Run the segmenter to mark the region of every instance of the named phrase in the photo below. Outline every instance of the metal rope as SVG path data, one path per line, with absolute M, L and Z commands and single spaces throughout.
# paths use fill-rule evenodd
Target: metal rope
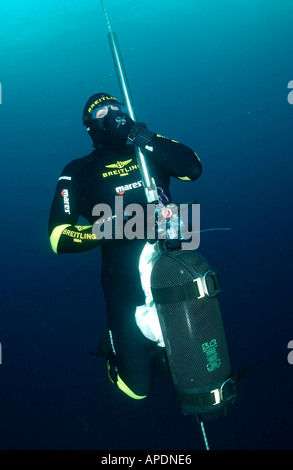
M 206 448 L 206 450 L 210 450 L 206 434 L 204 424 L 202 420 L 200 423 L 203 436 Z
M 101 0 L 102 7 L 104 12 L 105 17 L 108 29 L 109 32 L 112 33 L 111 25 L 110 24 L 107 12 L 105 8 L 104 2 L 105 1 Z

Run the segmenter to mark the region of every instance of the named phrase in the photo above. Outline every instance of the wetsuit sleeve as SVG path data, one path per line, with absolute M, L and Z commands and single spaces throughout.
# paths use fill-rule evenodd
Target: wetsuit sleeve
M 165 171 L 171 176 L 184 181 L 193 181 L 201 176 L 202 168 L 200 160 L 196 153 L 188 147 L 178 142 L 154 133 L 151 143 L 146 147 L 148 159 L 149 158 L 153 160 Z
M 81 198 L 77 180 L 72 168 L 69 164 L 63 171 L 58 181 L 50 212 L 49 221 L 49 234 L 51 246 L 55 253 L 69 253 L 89 250 L 96 247 L 100 244 L 93 233 L 91 225 L 85 226 L 76 225 L 81 211 Z

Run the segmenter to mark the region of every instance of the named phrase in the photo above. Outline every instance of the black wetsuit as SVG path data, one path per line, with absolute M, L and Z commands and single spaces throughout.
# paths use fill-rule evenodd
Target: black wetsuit
M 129 389 L 140 398 L 148 394 L 153 379 L 156 344 L 145 338 L 137 326 L 134 315 L 137 305 L 144 305 L 145 297 L 141 285 L 138 267 L 139 258 L 146 240 L 112 240 L 102 243 L 98 241 L 92 233 L 92 226 L 98 217 L 92 215 L 93 207 L 100 203 L 108 204 L 115 214 L 115 196 L 123 197 L 124 207 L 130 203 L 147 204 L 135 155 L 135 149 L 132 144 L 114 148 L 96 149 L 88 156 L 74 160 L 66 166 L 59 178 L 50 214 L 49 231 L 52 247 L 56 253 L 73 252 L 87 250 L 100 245 L 102 252 L 102 285 L 106 302 L 108 326 L 111 332 L 116 364 L 120 376 Z M 201 164 L 195 153 L 187 147 L 177 142 L 154 134 L 151 150 L 146 150 L 150 173 L 154 177 L 157 187 L 171 200 L 169 189 L 170 177 L 180 178 L 184 181 L 193 181 L 201 175 Z M 86 218 L 91 226 L 85 227 L 76 225 L 80 215 Z

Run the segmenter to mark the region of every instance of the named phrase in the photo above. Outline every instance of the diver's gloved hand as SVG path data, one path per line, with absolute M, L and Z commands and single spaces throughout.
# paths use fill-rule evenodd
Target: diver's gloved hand
M 142 122 L 136 123 L 126 114 L 119 111 L 109 109 L 109 110 L 103 121 L 103 130 L 110 134 L 123 140 L 129 140 L 139 147 L 144 147 L 150 143 L 153 137 L 153 133 L 147 129 L 146 125 Z

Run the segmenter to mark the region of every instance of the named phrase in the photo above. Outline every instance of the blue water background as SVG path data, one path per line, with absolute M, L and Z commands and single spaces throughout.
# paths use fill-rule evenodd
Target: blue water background
M 293 107 L 288 101 L 288 82 L 293 79 L 292 41 L 293 7 L 288 1 L 240 0 L 183 0 L 179 2 L 147 0 L 105 1 L 113 28 L 118 36 L 139 120 L 145 121 L 150 129 L 189 145 L 199 154 L 203 165 L 203 176 L 193 184 L 172 181 L 173 198 L 179 200 L 196 199 L 201 205 L 201 228 L 229 227 L 232 231 L 202 233 L 200 251 L 219 272 L 223 289 L 220 299 L 231 359 L 235 369 L 240 369 L 260 359 L 266 361 L 241 381 L 237 403 L 229 410 L 228 416 L 206 425 L 211 447 L 215 449 L 289 449 L 293 448 L 292 427 L 293 366 L 287 362 L 288 342 L 293 339 L 292 304 L 292 141 Z M 0 81 L 2 85 L 2 102 L 0 106 L 1 198 L 1 301 L 0 340 L 2 347 L 2 363 L 0 367 L 0 449 L 203 449 L 202 433 L 193 416 L 182 416 L 170 383 L 157 380 L 149 397 L 141 402 L 134 402 L 114 388 L 108 380 L 104 363 L 88 356 L 106 327 L 104 302 L 99 280 L 100 256 L 98 251 L 57 256 L 51 251 L 47 233 L 48 215 L 57 179 L 66 163 L 91 151 L 91 142 L 81 124 L 81 114 L 85 102 L 92 93 L 102 90 L 121 97 L 107 40 L 107 30 L 100 2 L 93 0 L 2 1 L 0 7 Z

